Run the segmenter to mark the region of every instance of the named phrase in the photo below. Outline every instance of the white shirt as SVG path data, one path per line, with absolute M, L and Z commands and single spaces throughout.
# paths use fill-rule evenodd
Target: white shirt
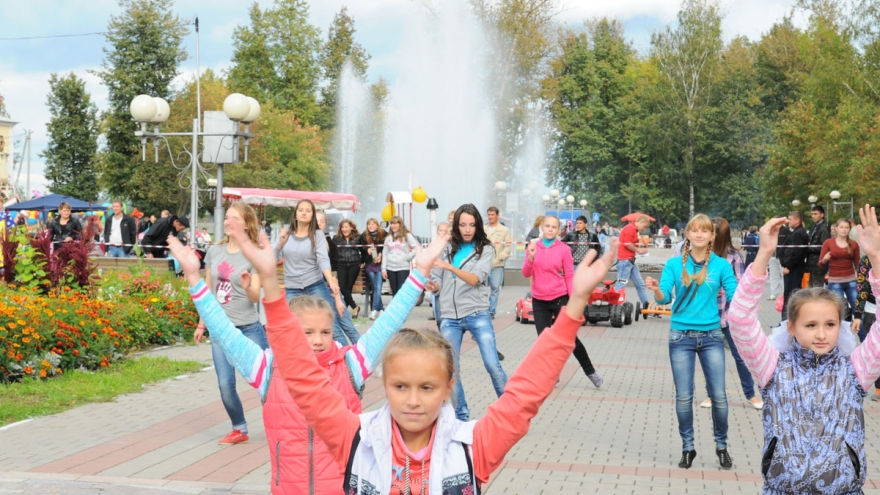
M 125 217 L 121 215 L 117 218 L 114 214 L 113 218 L 112 216 L 111 231 L 109 239 L 110 244 L 117 245 L 122 244 L 123 242 L 121 231 L 121 221 Z

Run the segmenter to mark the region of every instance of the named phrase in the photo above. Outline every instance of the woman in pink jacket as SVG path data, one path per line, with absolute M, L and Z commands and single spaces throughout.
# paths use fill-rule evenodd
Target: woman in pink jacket
M 559 219 L 554 216 L 546 216 L 541 226 L 542 236 L 530 242 L 527 248 L 527 256 L 521 271 L 524 277 L 532 277 L 533 314 L 538 335 L 553 324 L 562 309 L 567 303 L 572 292 L 572 283 L 574 271 L 573 260 L 570 247 L 558 240 L 560 225 Z M 573 354 L 592 383 L 599 389 L 605 381 L 596 371 L 583 344 L 576 338 Z

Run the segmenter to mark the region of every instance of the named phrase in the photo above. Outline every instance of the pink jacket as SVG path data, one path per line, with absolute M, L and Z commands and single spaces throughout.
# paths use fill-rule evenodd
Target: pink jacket
M 536 300 L 549 301 L 572 293 L 572 283 L 574 271 L 571 250 L 569 246 L 557 240 L 549 247 L 545 247 L 542 240 L 538 239 L 536 243 L 536 249 L 534 261 L 530 261 L 528 254 L 522 268 L 523 277 L 533 277 L 532 295 Z
M 343 472 L 325 445 L 309 426 L 300 410 L 293 401 L 287 387 L 278 370 L 278 360 L 274 360 L 268 394 L 262 409 L 264 426 L 271 457 L 272 476 L 271 489 L 272 494 L 305 494 L 314 493 L 327 494 L 342 493 Z M 358 415 L 362 410 L 361 401 L 353 386 L 345 356 L 349 346 L 329 350 L 315 355 L 319 364 L 325 371 L 330 380 L 330 384 L 343 398 L 347 409 Z

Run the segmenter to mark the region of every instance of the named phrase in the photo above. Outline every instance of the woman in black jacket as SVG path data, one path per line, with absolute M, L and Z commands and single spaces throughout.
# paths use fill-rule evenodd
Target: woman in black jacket
M 360 309 L 353 299 L 352 291 L 363 265 L 361 251 L 358 247 L 359 234 L 355 224 L 352 220 L 344 219 L 339 225 L 336 235 L 333 240 L 337 248 L 338 256 L 338 266 L 337 273 L 340 289 L 345 303 L 352 311 L 352 318 L 357 318 Z
M 58 210 L 59 216 L 52 221 L 49 225 L 52 235 L 53 246 L 55 251 L 61 248 L 62 243 L 71 242 L 81 237 L 82 233 L 82 226 L 76 218 L 71 217 L 71 208 L 70 204 L 66 202 L 61 202 Z

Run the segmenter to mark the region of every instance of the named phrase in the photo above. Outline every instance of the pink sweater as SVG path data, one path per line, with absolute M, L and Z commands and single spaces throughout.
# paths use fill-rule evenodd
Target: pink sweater
M 549 301 L 572 293 L 572 283 L 574 271 L 571 248 L 557 239 L 549 248 L 545 247 L 542 240 L 538 239 L 536 243 L 536 249 L 534 261 L 530 260 L 528 254 L 522 268 L 523 277 L 533 277 L 532 294 L 535 299 Z
M 754 275 L 751 269 L 747 269 L 739 283 L 728 314 L 728 318 L 732 337 L 742 358 L 755 378 L 758 385 L 763 388 L 769 383 L 777 366 L 779 353 L 772 345 L 763 330 L 757 317 L 758 309 L 767 276 L 759 278 Z M 855 349 L 850 358 L 858 381 L 863 390 L 869 390 L 873 383 L 880 375 L 880 326 L 876 321 L 872 326 L 865 341 Z M 869 278 L 872 290 L 876 297 L 880 298 L 880 281 L 876 280 L 872 269 Z

